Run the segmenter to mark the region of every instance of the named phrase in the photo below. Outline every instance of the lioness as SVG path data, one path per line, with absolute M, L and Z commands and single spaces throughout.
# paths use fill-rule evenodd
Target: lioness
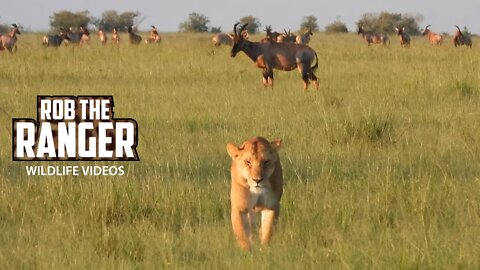
M 227 144 L 227 149 L 228 153 L 232 159 L 231 168 L 231 219 L 234 233 L 238 243 L 242 249 L 249 250 L 252 243 L 252 231 L 254 224 L 254 211 L 261 211 L 261 226 L 259 234 L 260 240 L 263 245 L 269 242 L 272 232 L 272 228 L 279 214 L 280 208 L 280 201 L 283 191 L 283 180 L 281 163 L 277 152 L 281 145 L 281 140 L 269 142 L 264 137 L 255 137 L 244 142 L 242 146 L 238 147 L 233 144 Z

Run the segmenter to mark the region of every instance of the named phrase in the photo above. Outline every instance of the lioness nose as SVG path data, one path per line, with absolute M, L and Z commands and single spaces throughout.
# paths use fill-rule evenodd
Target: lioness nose
M 252 180 L 258 184 L 259 183 L 263 180 L 263 176 L 262 178 L 252 178 Z

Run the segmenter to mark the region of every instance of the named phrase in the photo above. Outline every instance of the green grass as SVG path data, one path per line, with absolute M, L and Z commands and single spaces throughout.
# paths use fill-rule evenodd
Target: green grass
M 165 35 L 160 46 L 101 46 L 95 36 L 88 47 L 42 48 L 40 35 L 21 35 L 16 55 L 0 53 L 0 124 L 0 269 L 50 269 L 67 268 L 120 269 L 139 268 L 162 269 L 362 269 L 480 269 L 480 106 L 480 40 L 474 40 L 474 49 L 455 48 L 448 42 L 441 47 L 431 47 L 425 38 L 414 38 L 411 49 L 401 49 L 395 37 L 390 47 L 368 46 L 356 35 L 315 35 L 310 45 L 318 52 L 320 89 L 303 92 L 299 72 L 275 72 L 275 90 L 263 89 L 260 72 L 243 53 L 232 59 L 227 48 L 213 49 L 207 35 Z M 115 117 L 133 117 L 139 124 L 139 162 L 86 162 L 77 165 L 125 165 L 127 175 L 122 177 L 27 177 L 24 169 L 26 164 L 63 165 L 68 163 L 11 162 L 11 117 L 36 118 L 36 95 L 47 95 L 114 95 Z M 281 157 L 284 170 L 285 186 L 280 222 L 270 248 L 255 246 L 250 253 L 242 252 L 236 246 L 230 225 L 229 194 L 229 159 L 225 147 L 228 142 L 240 143 L 255 135 L 283 139 Z

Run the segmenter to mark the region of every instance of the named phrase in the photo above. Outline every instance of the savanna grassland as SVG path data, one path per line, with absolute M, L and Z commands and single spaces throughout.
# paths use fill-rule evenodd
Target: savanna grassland
M 125 44 L 102 47 L 94 36 L 90 46 L 77 47 L 41 48 L 41 35 L 19 35 L 18 52 L 12 55 L 0 53 L 0 269 L 123 269 L 136 268 L 159 269 L 340 269 L 480 269 L 480 40 L 474 39 L 474 49 L 454 48 L 449 37 L 442 47 L 431 47 L 425 38 L 414 38 L 411 49 L 402 49 L 394 36 L 390 47 L 368 46 L 356 35 L 314 35 L 311 46 L 318 52 L 320 89 L 303 92 L 299 72 L 275 72 L 275 90 L 263 89 L 261 73 L 242 52 L 232 59 L 227 47 L 213 49 L 209 35 L 168 34 L 164 36 L 161 46 L 132 46 Z M 125 165 L 126 176 L 72 177 L 35 177 L 26 175 L 25 166 L 33 163 L 12 161 L 11 130 L 13 117 L 36 118 L 36 95 L 114 95 L 116 117 L 135 118 L 139 126 L 139 162 L 84 162 L 79 165 Z M 226 152 L 227 142 L 240 143 L 255 135 L 283 139 L 281 158 L 284 170 L 285 186 L 281 215 L 276 233 L 269 247 L 254 246 L 252 252 L 241 252 L 236 246 L 230 224 L 229 195 L 229 158 Z M 68 163 L 38 162 L 39 165 L 64 165 Z

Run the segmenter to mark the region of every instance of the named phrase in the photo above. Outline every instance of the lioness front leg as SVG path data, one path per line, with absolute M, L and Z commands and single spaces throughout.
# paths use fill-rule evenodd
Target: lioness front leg
M 269 243 L 272 233 L 273 228 L 276 220 L 277 215 L 276 210 L 270 209 L 263 209 L 261 213 L 261 220 L 260 239 L 261 243 L 265 245 Z
M 241 248 L 245 250 L 249 250 L 250 248 L 252 236 L 251 238 L 251 232 L 249 214 L 248 210 L 243 211 L 232 209 L 231 215 L 231 219 L 234 233 L 238 243 Z

